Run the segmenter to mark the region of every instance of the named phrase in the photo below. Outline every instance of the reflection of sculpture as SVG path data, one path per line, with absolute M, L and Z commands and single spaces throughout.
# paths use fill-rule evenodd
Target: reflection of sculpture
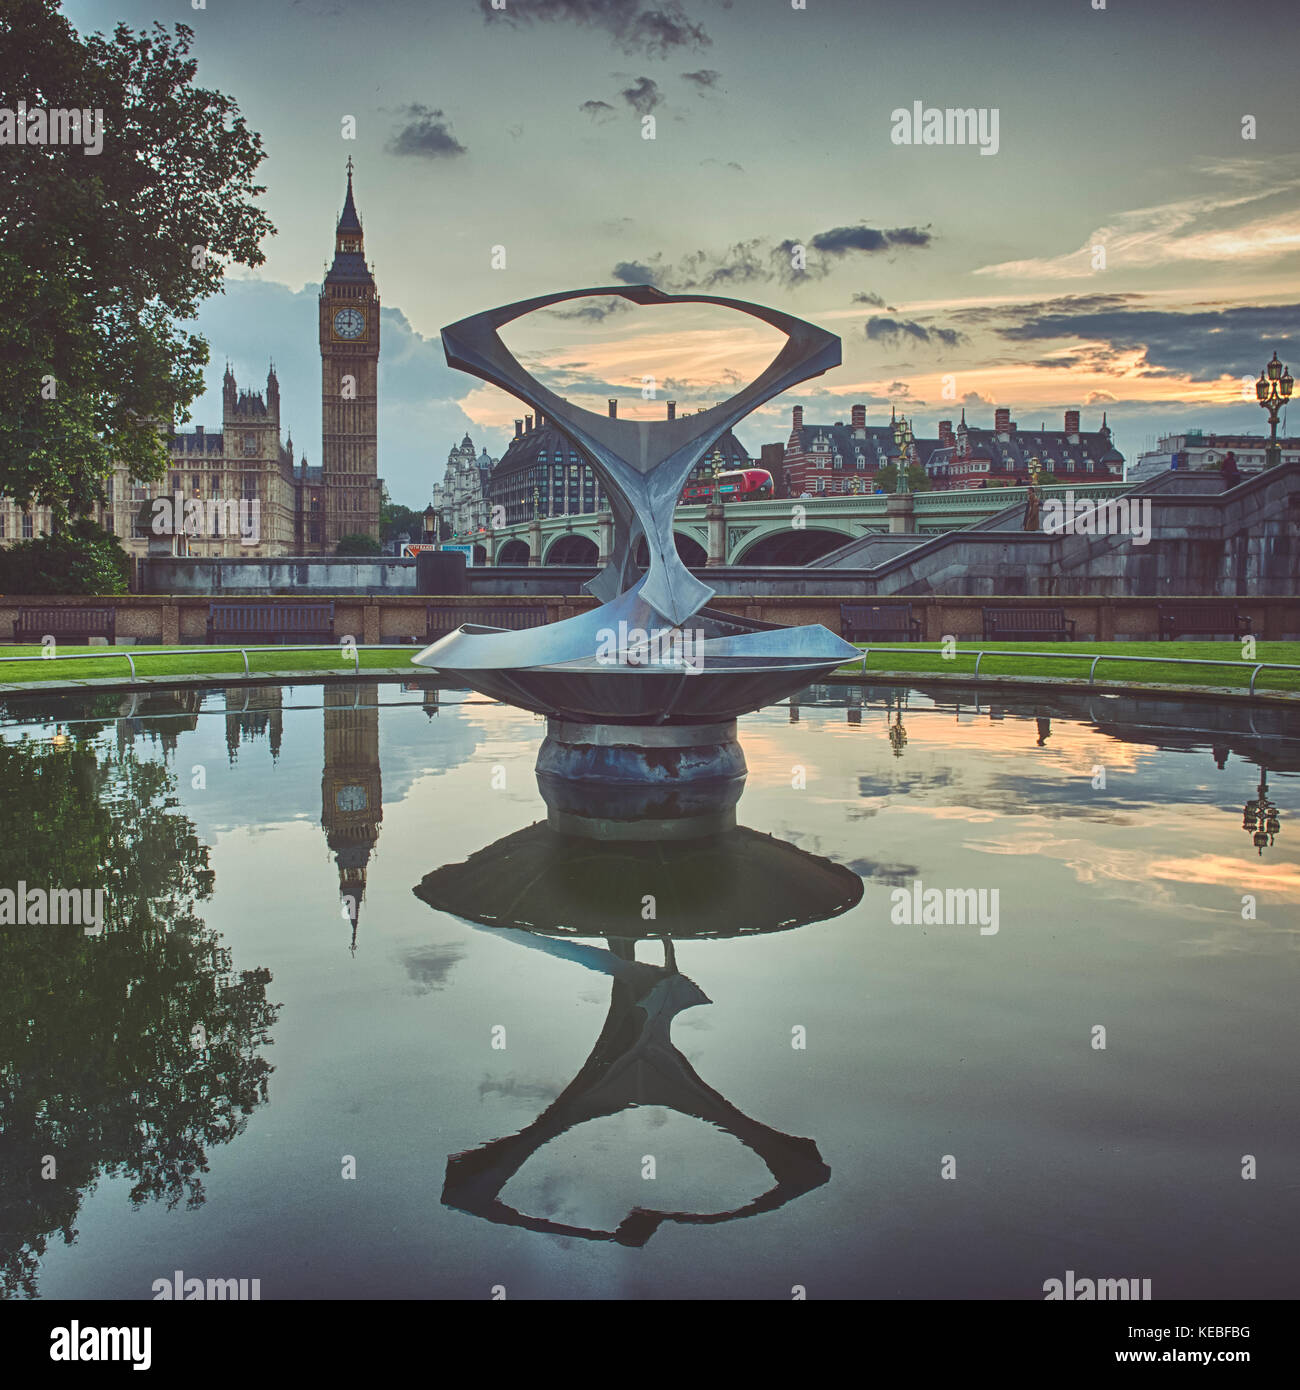
M 608 845 L 565 837 L 541 823 L 508 836 L 464 862 L 434 870 L 415 891 L 424 901 L 528 945 L 612 976 L 611 1004 L 601 1035 L 579 1073 L 538 1119 L 520 1131 L 449 1159 L 442 1199 L 446 1205 L 492 1221 L 543 1232 L 642 1247 L 665 1221 L 683 1224 L 715 1224 L 770 1211 L 826 1182 L 831 1174 L 813 1140 L 792 1136 L 751 1119 L 703 1081 L 670 1039 L 671 1020 L 684 1009 L 710 1002 L 700 987 L 677 970 L 674 940 L 781 930 L 840 914 L 860 901 L 863 883 L 851 870 L 745 828 L 683 844 L 642 841 Z M 503 1202 L 501 1192 L 529 1158 L 547 1143 L 586 1121 L 646 1105 L 661 1106 L 702 1120 L 733 1136 L 760 1157 L 775 1181 L 767 1191 L 731 1210 L 704 1214 L 635 1208 L 612 1231 L 581 1227 L 523 1214 Z M 663 966 L 635 961 L 635 942 L 652 933 L 664 938 Z M 659 895 L 657 925 L 641 920 L 641 896 L 650 883 Z M 605 948 L 545 937 L 604 936 Z
M 861 900 L 862 880 L 848 869 L 775 838 L 744 827 L 687 842 L 627 841 L 609 844 L 565 835 L 540 822 L 511 834 L 460 863 L 430 872 L 415 891 L 429 905 L 476 923 L 545 934 L 631 940 L 671 937 L 680 940 L 739 936 L 786 929 L 840 915 Z M 642 897 L 648 892 L 656 894 L 656 921 L 642 919 Z
M 667 941 L 663 968 L 640 963 L 631 958 L 632 943 L 610 948 L 568 947 L 566 952 L 583 951 L 582 963 L 613 976 L 610 1009 L 601 1033 L 587 1061 L 558 1098 L 533 1123 L 517 1133 L 449 1158 L 442 1198 L 445 1205 L 497 1222 L 542 1232 L 643 1246 L 664 1221 L 686 1224 L 715 1224 L 773 1210 L 827 1181 L 831 1173 L 812 1140 L 788 1135 L 749 1118 L 702 1080 L 669 1038 L 672 1020 L 681 1010 L 710 1002 L 694 982 L 676 971 L 672 943 Z M 540 1147 L 580 1124 L 639 1106 L 662 1106 L 706 1122 L 735 1137 L 759 1156 L 776 1181 L 770 1189 L 734 1210 L 703 1214 L 634 1207 L 614 1231 L 590 1229 L 519 1213 L 501 1200 L 502 1189 Z
M 466 625 L 412 659 L 510 703 L 569 720 L 624 724 L 702 722 L 730 718 L 793 692 L 814 675 L 829 672 L 857 651 L 822 626 L 784 628 L 705 609 L 712 591 L 688 571 L 678 556 L 672 532 L 672 517 L 683 483 L 716 438 L 760 404 L 796 383 L 839 364 L 840 340 L 819 328 L 769 308 L 710 296 L 669 296 L 648 286 L 619 286 L 542 296 L 477 315 L 443 329 L 447 361 L 528 401 L 575 444 L 601 481 L 614 517 L 614 542 L 607 566 L 587 588 L 604 602 L 602 607 L 544 627 L 512 632 Z M 497 329 L 523 315 L 567 299 L 614 294 L 639 304 L 706 303 L 730 307 L 765 321 L 788 335 L 783 348 L 761 376 L 726 402 L 694 415 L 650 422 L 599 416 L 572 406 L 537 383 L 504 347 Z M 642 535 L 647 542 L 648 570 L 639 575 L 634 556 Z

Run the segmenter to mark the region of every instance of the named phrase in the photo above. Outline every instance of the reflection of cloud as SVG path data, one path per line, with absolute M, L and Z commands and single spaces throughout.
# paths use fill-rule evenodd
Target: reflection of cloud
M 1149 848 L 1129 850 L 1112 844 L 1101 849 L 1096 843 L 1065 838 L 1046 831 L 1029 829 L 1010 837 L 966 842 L 966 848 L 985 855 L 1017 857 L 1037 855 L 1057 860 L 1084 886 L 1098 889 L 1108 885 L 1139 904 L 1170 906 L 1179 899 L 1174 885 L 1225 888 L 1234 895 L 1245 893 L 1287 902 L 1300 901 L 1300 866 L 1208 852 L 1200 857 L 1153 859 Z M 1136 823 L 1145 831 L 1157 832 L 1165 822 L 1154 814 L 1148 821 Z
M 1150 862 L 1148 871 L 1152 876 L 1180 882 L 1226 887 L 1238 892 L 1279 895 L 1289 901 L 1300 901 L 1300 866 L 1256 858 L 1247 859 L 1211 854 L 1192 859 L 1163 859 Z
M 465 954 L 464 947 L 454 943 L 425 945 L 402 954 L 400 959 L 408 975 L 415 985 L 417 993 L 425 994 L 441 987 L 445 983 L 452 968 Z
M 1110 845 L 1101 856 L 1095 843 L 1063 838 L 1047 831 L 1026 830 L 1011 838 L 967 842 L 966 847 L 981 854 L 1016 857 L 1038 855 L 1055 859 L 1073 874 L 1079 884 L 1097 888 L 1107 885 L 1124 889 L 1124 894 L 1146 904 L 1170 905 L 1176 897 L 1172 891 L 1155 884 L 1151 881 L 1149 853 L 1145 850 L 1126 851 Z M 1082 912 L 1087 904 L 1078 904 Z
M 701 69 L 696 71 L 680 74 L 683 78 L 694 85 L 701 93 L 714 89 L 721 75 L 719 71 L 711 69 Z
M 559 1087 L 551 1083 L 541 1082 L 523 1082 L 511 1076 L 501 1079 L 485 1078 L 479 1083 L 478 1092 L 480 1099 L 490 1095 L 500 1096 L 527 1101 L 531 1103 L 553 1101 L 559 1093 Z
M 898 863 L 880 863 L 870 860 L 860 859 L 842 860 L 843 865 L 865 880 L 893 887 L 908 885 L 920 876 L 920 869 L 915 865 Z

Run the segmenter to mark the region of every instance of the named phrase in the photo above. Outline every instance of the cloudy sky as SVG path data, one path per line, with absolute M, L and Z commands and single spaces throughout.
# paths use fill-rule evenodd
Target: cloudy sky
M 1295 91 L 1300 25 L 1266 38 L 1227 0 L 839 0 L 598 0 L 464 0 L 207 0 L 203 10 L 164 0 L 68 0 L 64 7 L 79 30 L 182 21 L 194 28 L 200 82 L 229 92 L 267 143 L 265 206 L 278 230 L 257 273 L 240 272 L 201 315 L 213 362 L 195 422 L 220 425 L 220 373 L 228 357 L 241 381 L 261 382 L 273 354 L 295 444 L 318 462 L 320 426 L 316 293 L 332 244 L 348 155 L 384 309 L 380 386 L 380 469 L 396 499 L 419 507 L 464 430 L 499 454 L 521 407 L 498 391 L 445 367 L 438 336 L 441 326 L 483 308 L 559 289 L 638 282 L 772 303 L 840 334 L 845 364 L 752 416 L 737 431 L 749 449 L 785 436 L 792 403 L 832 423 L 862 399 L 877 422 L 896 403 L 927 436 L 949 415 L 989 424 L 996 404 L 1028 427 L 1078 404 L 1090 429 L 1107 409 L 1120 449 L 1132 458 L 1158 433 L 1190 427 L 1260 431 L 1265 415 L 1242 391 L 1274 349 L 1300 359 L 1300 155 Z M 624 308 L 591 300 L 513 325 L 505 339 L 548 386 L 595 410 L 615 394 L 625 415 L 712 405 L 760 371 L 780 339 L 769 329 L 712 307 Z M 997 146 L 895 143 L 893 112 L 918 103 L 996 111 Z M 655 401 L 641 402 L 644 378 L 654 377 Z

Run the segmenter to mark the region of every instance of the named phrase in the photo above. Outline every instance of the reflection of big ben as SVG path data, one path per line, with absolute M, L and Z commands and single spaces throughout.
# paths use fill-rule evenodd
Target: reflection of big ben
M 367 864 L 378 837 L 382 813 L 382 789 L 378 742 L 377 684 L 371 683 L 358 686 L 328 686 L 324 688 L 324 761 L 322 783 L 322 827 L 326 830 L 328 847 L 335 855 L 339 873 L 339 898 L 352 922 L 352 943 L 355 947 L 357 922 L 365 889 Z

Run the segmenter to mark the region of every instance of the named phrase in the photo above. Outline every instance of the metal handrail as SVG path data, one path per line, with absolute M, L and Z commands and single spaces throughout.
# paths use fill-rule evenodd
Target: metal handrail
M 179 646 L 147 651 L 115 647 L 93 652 L 65 653 L 56 652 L 49 656 L 41 655 L 1 656 L 0 662 L 78 661 L 122 657 L 129 663 L 132 678 L 138 678 L 134 657 L 165 656 L 176 656 L 185 651 L 198 655 L 218 655 L 239 653 L 243 659 L 245 676 L 252 676 L 248 658 L 249 647 L 185 647 Z M 354 674 L 360 674 L 359 654 L 363 650 L 412 650 L 418 648 L 418 643 L 376 643 L 372 644 L 353 644 Z M 266 645 L 252 648 L 261 651 L 334 651 L 343 653 L 339 643 L 320 644 L 304 644 Z
M 1253 667 L 1248 689 L 1250 694 L 1254 695 L 1256 678 L 1261 670 L 1268 669 L 1300 671 L 1300 664 L 1221 659 L 1144 656 L 1130 656 L 1106 653 L 1098 654 L 1083 652 L 1076 655 L 1069 652 L 1034 652 L 1003 648 L 974 650 L 969 648 L 955 650 L 951 656 L 976 656 L 973 678 L 978 678 L 980 663 L 985 655 L 1083 661 L 1091 658 L 1088 682 L 1094 684 L 1096 665 L 1103 660 L 1157 664 L 1175 664 Z M 875 651 L 919 653 L 944 655 L 944 647 L 925 647 L 909 644 L 904 649 L 896 645 L 874 647 Z M 867 658 L 874 648 L 868 646 L 863 648 L 861 673 L 867 674 Z M 925 675 L 925 671 L 908 674 Z

